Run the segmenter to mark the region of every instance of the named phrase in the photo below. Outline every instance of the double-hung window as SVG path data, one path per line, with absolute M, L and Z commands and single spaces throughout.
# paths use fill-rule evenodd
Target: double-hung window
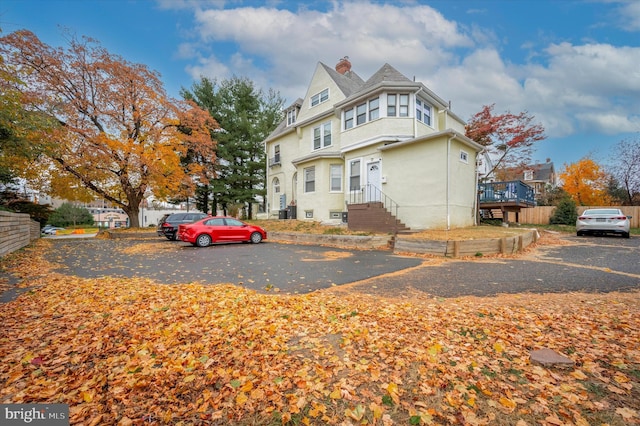
M 395 117 L 397 113 L 396 106 L 396 102 L 397 95 L 393 94 L 389 94 L 388 96 L 387 94 L 387 116 L 390 117 Z
M 420 99 L 416 99 L 416 116 L 417 120 L 423 122 L 431 127 L 431 122 L 432 110 L 431 106 L 426 102 Z
M 387 94 L 387 117 L 393 117 L 397 116 L 400 117 L 409 117 L 409 94 Z
M 356 108 L 356 125 L 360 125 L 365 123 L 366 122 L 367 112 L 367 105 L 368 104 L 364 103 L 359 105 Z
M 313 129 L 313 149 L 317 150 L 331 145 L 331 122 L 327 122 Z
M 349 110 L 345 110 L 344 115 L 344 128 L 345 130 L 353 128 L 354 124 L 354 111 L 355 110 L 351 109 Z
M 329 90 L 328 88 L 321 91 L 322 92 L 316 94 L 311 97 L 311 107 L 317 106 L 321 103 L 326 101 L 329 97 Z
M 373 120 L 378 119 L 380 115 L 379 98 L 371 99 L 363 103 L 344 111 L 344 130 L 346 130 L 366 123 Z
M 369 101 L 369 119 L 370 121 L 379 118 L 379 98 L 376 98 Z
M 315 192 L 315 167 L 309 167 L 304 169 L 304 192 L 307 193 L 311 192 Z
M 290 126 L 294 124 L 296 120 L 296 113 L 295 109 L 291 109 L 287 111 L 287 126 Z
M 361 164 L 361 160 L 353 160 L 350 162 L 349 173 L 349 189 L 352 191 L 360 190 Z
M 338 192 L 342 191 L 342 165 L 338 164 L 330 165 L 330 192 Z

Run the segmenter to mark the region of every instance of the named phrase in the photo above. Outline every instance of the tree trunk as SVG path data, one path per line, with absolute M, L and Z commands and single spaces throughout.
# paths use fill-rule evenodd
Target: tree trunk
M 130 228 L 138 228 L 140 227 L 139 218 L 139 209 L 138 205 L 133 206 L 129 206 L 123 207 L 124 212 L 126 213 L 129 219 Z

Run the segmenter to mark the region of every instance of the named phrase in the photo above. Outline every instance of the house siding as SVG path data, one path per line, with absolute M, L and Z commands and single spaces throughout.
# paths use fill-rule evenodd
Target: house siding
M 273 194 L 272 182 L 275 177 L 279 179 L 281 193 L 286 194 L 287 205 L 295 200 L 298 219 L 338 223 L 342 220 L 333 213 L 346 211 L 348 202 L 355 202 L 354 193 L 349 190 L 350 162 L 355 159 L 361 160 L 360 185 L 366 185 L 370 166 L 376 162 L 380 176 L 379 189 L 398 206 L 396 217 L 412 229 L 433 229 L 474 225 L 475 181 L 475 158 L 481 147 L 463 136 L 464 122 L 448 110 L 448 106 L 434 96 L 428 96 L 431 107 L 431 126 L 415 119 L 415 97 L 422 85 L 409 80 L 387 64 L 366 83 L 350 74 L 345 76 L 335 73 L 318 63 L 297 117 L 295 131 L 286 133 L 281 128 L 267 139 L 265 146 L 271 157 L 274 144 L 280 144 L 281 165 L 267 167 L 269 217 L 278 217 L 279 198 Z M 380 117 L 343 131 L 342 112 L 376 97 L 380 98 Z M 386 97 L 388 93 L 408 93 L 410 97 L 409 110 L 410 117 L 386 117 Z M 313 149 L 313 128 L 329 121 L 333 124 L 331 146 Z M 330 172 L 332 164 L 340 164 L 342 168 L 342 192 L 330 191 Z M 315 167 L 315 191 L 306 193 L 304 170 L 309 167 Z M 310 109 L 310 98 L 328 87 L 330 99 Z M 361 92 L 345 93 L 341 88 L 359 86 L 364 88 Z M 459 162 L 461 148 L 469 155 L 467 164 Z M 379 88 L 384 84 L 390 84 L 389 89 Z M 367 87 L 376 92 L 366 94 Z M 370 169 L 375 176 L 376 169 Z

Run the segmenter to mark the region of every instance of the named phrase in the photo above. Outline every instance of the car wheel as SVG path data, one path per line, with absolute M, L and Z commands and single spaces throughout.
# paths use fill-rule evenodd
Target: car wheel
M 176 241 L 177 239 L 177 232 L 175 232 L 171 234 L 170 239 L 172 241 Z
M 253 232 L 250 237 L 250 241 L 255 244 L 257 244 L 261 242 L 262 240 L 262 235 L 258 232 Z
M 576 235 L 579 237 L 583 235 L 584 234 L 580 231 L 579 232 L 578 230 Z
M 206 234 L 200 234 L 196 239 L 196 246 L 201 247 L 206 247 L 210 245 L 212 240 L 210 236 Z
M 169 234 L 165 234 L 165 237 L 169 240 L 171 241 L 172 240 L 172 236 Z
M 626 233 L 622 233 L 622 237 L 625 238 L 630 238 L 630 233 L 628 232 L 624 232 Z

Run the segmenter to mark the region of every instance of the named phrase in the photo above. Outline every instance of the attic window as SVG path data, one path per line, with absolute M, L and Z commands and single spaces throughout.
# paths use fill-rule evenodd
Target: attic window
M 318 105 L 323 102 L 327 101 L 329 97 L 329 92 L 328 88 L 320 92 L 320 93 L 316 94 L 311 97 L 311 107 L 317 106 Z
M 296 111 L 295 109 L 291 109 L 287 111 L 287 126 L 290 126 L 294 124 L 296 120 Z
M 525 181 L 529 181 L 533 180 L 533 172 L 532 170 L 528 170 L 524 172 L 524 179 Z

